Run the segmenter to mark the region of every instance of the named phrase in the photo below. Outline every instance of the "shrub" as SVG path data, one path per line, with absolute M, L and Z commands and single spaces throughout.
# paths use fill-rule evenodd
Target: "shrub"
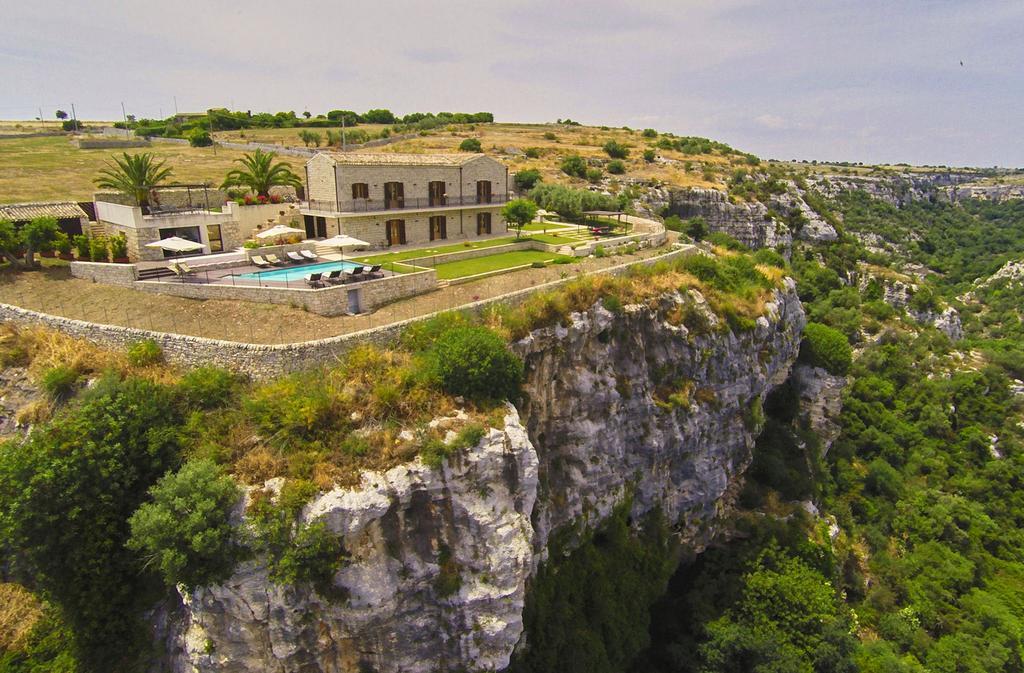
M 823 367 L 832 374 L 839 375 L 846 375 L 852 363 L 852 350 L 846 337 L 837 330 L 819 323 L 808 323 L 804 332 L 804 339 L 801 346 L 801 359 L 815 366 Z
M 600 181 L 603 176 L 603 171 L 599 168 L 593 167 L 587 169 L 585 174 L 588 181 L 592 183 L 596 183 Z
M 769 266 L 774 266 L 781 269 L 785 269 L 787 265 L 785 258 L 779 253 L 774 250 L 763 248 L 758 250 L 753 254 L 753 258 L 756 263 Z
M 89 256 L 92 262 L 108 262 L 108 252 L 106 239 L 98 237 L 89 239 Z
M 697 241 L 703 240 L 708 234 L 708 226 L 705 219 L 700 216 L 688 219 L 685 223 L 683 231 L 694 240 Z
M 202 128 L 197 127 L 190 132 L 188 138 L 190 146 L 195 147 L 205 147 L 213 145 L 213 140 L 209 132 Z
M 625 145 L 621 144 L 614 140 L 608 140 L 603 146 L 603 150 L 607 153 L 609 157 L 617 159 L 623 159 L 627 158 L 629 154 L 629 150 Z
M 127 547 L 141 553 L 160 574 L 168 586 L 180 583 L 191 589 L 222 581 L 230 575 L 242 551 L 230 521 L 231 512 L 241 496 L 241 490 L 231 477 L 222 473 L 218 466 L 206 459 L 188 462 L 177 472 L 165 475 L 149 491 L 152 501 L 141 505 L 130 518 L 131 535 Z
M 536 169 L 528 169 L 519 171 L 514 174 L 514 181 L 517 188 L 524 191 L 530 190 L 542 179 L 540 171 Z
M 487 328 L 463 326 L 454 328 L 440 335 L 433 348 L 434 362 L 442 388 L 451 394 L 462 395 L 475 400 L 510 399 L 517 396 L 523 377 L 523 362 L 507 349 L 505 342 L 496 334 Z
M 618 175 L 625 173 L 625 165 L 623 161 L 619 160 L 613 160 L 608 163 L 607 168 L 609 173 Z
M 55 239 L 54 247 L 59 254 L 66 255 L 71 254 L 72 248 L 72 241 L 70 237 L 63 232 L 59 232 L 60 235 Z
M 643 151 L 643 158 L 645 162 L 649 163 L 653 163 L 656 158 L 656 151 L 653 149 L 648 149 Z
M 164 356 L 161 348 L 156 342 L 151 339 L 146 339 L 134 343 L 127 349 L 127 358 L 130 364 L 134 366 L 148 366 L 160 362 Z
M 542 135 L 546 140 L 555 141 L 557 140 L 557 137 L 555 133 L 551 132 L 546 132 Z
M 90 239 L 84 234 L 73 235 L 72 244 L 75 249 L 79 259 L 85 259 L 90 257 Z
M 483 149 L 480 140 L 475 138 L 466 138 L 460 143 L 459 148 L 461 151 L 472 152 L 479 152 Z
M 573 154 L 564 158 L 560 165 L 561 172 L 574 177 L 585 178 L 587 174 L 587 166 L 585 160 L 577 154 Z
M 730 235 L 724 232 L 713 232 L 706 237 L 711 244 L 731 250 L 742 251 L 747 251 L 748 248 Z
M 126 236 L 122 233 L 115 236 L 110 239 L 110 254 L 113 259 L 124 259 L 128 257 L 128 248 Z
M 540 158 L 541 154 L 541 148 L 535 147 L 529 147 L 524 149 L 524 153 L 526 157 L 534 159 Z
M 665 218 L 664 225 L 668 230 L 678 232 L 684 232 L 684 227 L 683 222 L 678 215 L 673 214 Z
M 275 445 L 288 449 L 292 449 L 305 443 L 323 441 L 334 426 L 339 414 L 339 408 L 331 392 L 312 377 L 295 374 L 259 387 L 243 402 L 243 407 L 261 433 L 265 434 Z
M 531 263 L 531 268 L 537 268 L 539 269 L 546 268 L 546 264 L 544 262 L 540 261 L 536 261 Z
M 647 128 L 642 131 L 642 136 L 646 138 L 655 138 L 658 136 L 658 132 L 651 128 Z
M 235 374 L 227 370 L 209 366 L 205 366 L 187 372 L 182 378 L 177 387 L 177 391 L 184 403 L 190 407 L 208 409 L 226 405 L 234 396 L 237 390 L 239 381 Z
M 50 398 L 56 401 L 64 400 L 70 397 L 73 392 L 79 377 L 79 373 L 73 368 L 61 365 L 48 368 L 43 374 L 40 380 L 40 385 Z
M 603 258 L 607 256 L 607 252 L 603 245 L 597 245 L 594 250 L 593 254 L 595 258 Z

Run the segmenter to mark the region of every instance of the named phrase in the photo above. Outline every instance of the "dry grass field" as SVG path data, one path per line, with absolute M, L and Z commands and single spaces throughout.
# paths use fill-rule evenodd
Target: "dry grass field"
M 656 139 L 644 138 L 639 130 L 546 124 L 480 124 L 450 126 L 429 131 L 417 137 L 366 150 L 372 152 L 406 152 L 410 153 L 459 152 L 459 144 L 467 138 L 478 138 L 484 152 L 506 163 L 512 172 L 534 168 L 540 171 L 545 182 L 587 186 L 587 181 L 565 175 L 559 168 L 562 159 L 575 153 L 604 168 L 610 159 L 601 146 L 612 139 L 630 148 L 623 175 L 613 177 L 605 186 L 613 193 L 632 180 L 656 181 L 677 186 L 721 187 L 733 168 L 744 164 L 743 156 L 727 156 L 717 153 L 693 155 L 655 148 Z M 41 200 L 88 200 L 95 190 L 93 180 L 112 155 L 126 150 L 79 150 L 72 146 L 69 137 L 51 137 L 3 139 L 0 132 L 0 203 Z M 199 148 L 156 142 L 149 149 L 127 149 L 131 153 L 148 151 L 165 160 L 174 170 L 174 182 L 220 182 L 232 163 L 244 153 L 223 148 Z M 298 128 L 281 129 L 253 129 L 216 133 L 217 140 L 269 142 L 302 147 Z M 654 148 L 657 157 L 652 163 L 644 160 L 643 151 Z M 303 162 L 301 158 L 284 158 L 299 172 Z M 359 125 L 360 129 L 378 133 L 383 125 Z M 326 129 L 314 129 L 326 138 Z M 528 147 L 535 158 L 525 156 Z
M 110 159 L 111 155 L 126 151 L 130 153 L 149 152 L 166 161 L 174 171 L 172 180 L 176 182 L 210 182 L 219 184 L 235 159 L 243 155 L 241 151 L 218 148 L 194 148 L 184 145 L 154 143 L 151 147 L 122 150 L 99 149 L 81 150 L 74 147 L 68 137 L 39 137 L 35 138 L 0 139 L 0 203 L 46 200 L 90 200 L 95 190 L 93 180 Z M 292 160 L 295 170 L 301 169 L 302 160 Z

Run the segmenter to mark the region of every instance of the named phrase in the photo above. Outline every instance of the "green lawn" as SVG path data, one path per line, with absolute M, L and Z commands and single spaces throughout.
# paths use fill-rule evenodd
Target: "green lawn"
M 550 231 L 566 230 L 569 231 L 577 229 L 572 225 L 565 225 L 549 223 L 532 223 L 527 225 L 522 229 L 525 231 L 534 232 L 539 231 L 541 232 Z
M 534 262 L 545 262 L 557 257 L 548 252 L 529 250 L 518 250 L 488 256 L 440 264 L 436 266 L 437 274 L 439 279 L 453 279 L 503 269 L 530 264 Z
M 509 244 L 515 242 L 514 236 L 463 243 L 424 248 L 352 258 L 355 261 L 368 264 L 380 264 L 410 260 L 466 250 L 492 247 Z
M 574 246 L 590 239 L 589 234 L 585 234 L 578 237 L 570 235 L 561 235 L 557 236 L 550 234 L 537 234 L 535 233 L 530 235 L 530 239 L 544 243 L 554 245 L 567 245 Z

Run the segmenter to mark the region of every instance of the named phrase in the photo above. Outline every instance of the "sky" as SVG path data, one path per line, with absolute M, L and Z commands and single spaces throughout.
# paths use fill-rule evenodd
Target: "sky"
M 5 0 L 0 32 L 0 119 L 53 117 L 55 110 L 74 108 L 80 119 L 119 119 L 122 105 L 139 118 L 218 107 L 255 111 L 308 110 L 317 115 L 335 109 L 388 108 L 399 114 L 417 111 L 492 111 L 499 122 L 544 122 L 567 117 L 590 124 L 634 127 L 709 137 L 763 157 L 966 166 L 1024 166 L 1024 0 L 810 0 L 550 1 L 358 2 L 323 0 L 146 3 L 105 0 L 41 2 Z

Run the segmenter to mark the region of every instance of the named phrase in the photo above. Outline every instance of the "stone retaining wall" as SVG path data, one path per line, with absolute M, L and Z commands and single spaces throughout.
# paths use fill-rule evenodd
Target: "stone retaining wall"
M 72 141 L 75 146 L 79 149 L 109 149 L 130 148 L 147 147 L 151 145 L 148 139 L 144 138 L 132 138 L 115 139 L 111 138 L 93 139 L 79 138 Z
M 359 305 L 361 311 L 371 311 L 385 304 L 404 298 L 431 291 L 437 288 L 436 272 L 432 269 L 419 272 L 320 288 L 301 287 L 304 281 L 298 281 L 296 287 L 271 287 L 255 285 L 231 285 L 182 282 L 138 281 L 133 285 L 134 289 L 152 293 L 195 299 L 235 300 L 301 307 L 316 314 L 327 316 L 344 315 L 348 310 L 348 292 L 359 291 Z
M 123 348 L 139 340 L 152 339 L 161 346 L 168 362 L 185 367 L 212 365 L 228 368 L 258 379 L 265 379 L 327 363 L 356 346 L 366 344 L 385 346 L 392 345 L 408 325 L 436 316 L 432 313 L 384 326 L 314 341 L 275 345 L 250 344 L 93 323 L 50 315 L 0 303 L 0 322 L 43 327 L 113 348 Z M 465 305 L 458 310 L 477 315 L 492 305 L 501 304 L 512 307 L 519 305 L 535 292 L 554 289 L 572 280 L 567 278 Z M 597 272 L 620 275 L 636 264 L 649 264 L 699 253 L 697 246 L 685 245 L 658 257 L 613 267 Z M 406 278 L 419 274 L 406 274 Z M 147 284 L 141 281 L 136 287 Z
M 70 265 L 71 276 L 78 278 L 113 285 L 128 287 L 134 287 L 137 276 L 135 264 L 121 264 L 92 262 L 72 261 Z

